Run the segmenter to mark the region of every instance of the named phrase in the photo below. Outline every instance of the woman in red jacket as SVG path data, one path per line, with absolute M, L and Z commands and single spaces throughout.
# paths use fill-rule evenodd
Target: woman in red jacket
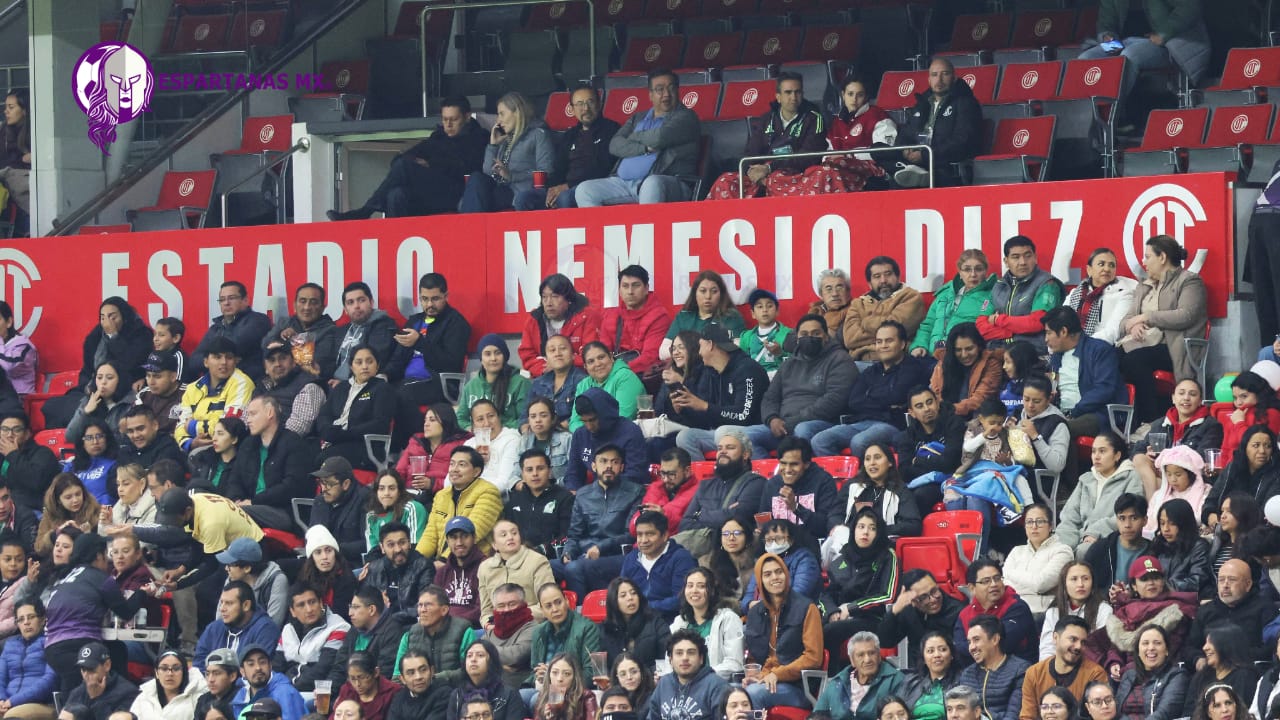
M 863 79 L 855 75 L 845 80 L 841 90 L 841 110 L 832 120 L 826 137 L 831 150 L 850 150 L 875 146 L 893 146 L 897 135 L 897 126 L 884 110 L 870 103 L 870 97 Z M 870 155 L 857 155 L 835 155 L 826 157 L 821 165 L 813 166 L 806 171 L 803 183 L 805 194 L 862 191 L 869 177 L 884 177 L 884 170 L 874 162 Z
M 582 366 L 581 349 L 588 343 L 599 339 L 600 317 L 599 312 L 589 306 L 589 299 L 575 289 L 571 280 L 563 274 L 556 273 L 546 277 L 539 285 L 540 305 L 532 311 L 524 327 L 518 353 L 523 367 L 534 378 L 544 373 L 546 367 L 545 346 L 548 338 L 554 335 L 562 335 L 568 338 L 572 346 L 576 364 Z
M 453 407 L 446 402 L 429 405 L 424 417 L 423 433 L 412 436 L 395 467 L 402 477 L 408 478 L 410 487 L 424 494 L 418 498 L 429 507 L 431 494 L 443 488 L 443 483 L 448 474 L 449 459 L 453 449 L 472 437 L 471 433 L 460 429 Z

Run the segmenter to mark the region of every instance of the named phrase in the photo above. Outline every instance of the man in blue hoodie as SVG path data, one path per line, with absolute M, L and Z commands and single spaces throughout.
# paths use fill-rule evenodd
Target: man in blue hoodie
M 254 643 L 241 646 L 239 652 L 241 673 L 246 684 L 235 696 L 232 702 L 233 713 L 238 717 L 247 707 L 261 700 L 270 699 L 275 701 L 281 709 L 280 720 L 299 720 L 307 713 L 304 700 L 285 675 L 272 671 L 270 655 L 264 646 Z
M 686 549 L 669 538 L 669 521 L 661 511 L 643 511 L 635 521 L 634 529 L 636 540 L 635 547 L 623 560 L 621 576 L 634 581 L 653 610 L 661 614 L 669 620 L 674 619 L 679 610 L 686 577 L 688 573 L 697 567 L 697 562 Z
M 624 466 L 619 478 L 643 488 L 650 482 L 644 436 L 636 424 L 620 418 L 618 402 L 601 388 L 589 388 L 575 399 L 575 408 L 583 425 L 573 433 L 564 485 L 567 489 L 575 491 L 590 483 L 590 474 L 596 449 L 607 444 L 617 447 L 621 452 Z
M 1047 347 L 1051 352 L 1051 369 L 1056 375 L 1060 399 L 1058 406 L 1068 418 L 1067 425 L 1073 437 L 1093 436 L 1109 424 L 1106 415 L 1108 404 L 1124 404 L 1128 401 L 1127 390 L 1121 372 L 1118 353 L 1113 345 L 1083 333 L 1079 315 L 1069 307 L 1061 306 L 1050 311 L 1041 318 Z
M 198 640 L 193 665 L 204 673 L 205 661 L 210 653 L 221 648 L 229 648 L 241 654 L 241 649 L 249 645 L 257 645 L 273 649 L 277 647 L 281 631 L 263 610 L 257 607 L 252 587 L 242 581 L 232 581 L 224 587 L 218 605 L 219 618 L 205 628 Z
M 729 690 L 728 683 L 707 665 L 707 643 L 696 630 L 685 628 L 672 633 L 667 642 L 667 657 L 673 671 L 660 679 L 648 704 L 648 720 L 663 720 L 667 718 L 683 718 L 687 720 L 712 720 Z

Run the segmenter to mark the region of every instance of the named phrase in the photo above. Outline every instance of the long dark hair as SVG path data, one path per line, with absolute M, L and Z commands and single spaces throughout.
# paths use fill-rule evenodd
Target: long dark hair
M 624 650 L 616 656 L 611 667 L 610 678 L 611 686 L 621 687 L 618 677 L 618 668 L 623 661 L 628 660 L 633 662 L 640 668 L 641 676 L 640 685 L 634 693 L 628 693 L 633 707 L 641 707 L 645 705 L 654 691 L 656 684 L 652 669 L 645 663 L 640 662 L 631 650 Z
M 113 433 L 105 420 L 95 418 L 88 421 L 84 427 L 82 432 L 75 444 L 75 452 L 71 465 L 71 469 L 78 472 L 88 470 L 94 460 L 86 451 L 84 437 L 94 428 L 98 428 L 105 437 L 106 447 L 101 456 L 110 459 L 115 459 L 118 445 Z M 109 477 L 108 488 L 112 484 Z
M 928 678 L 928 670 L 923 661 L 925 647 L 931 639 L 941 639 L 949 649 L 951 656 L 951 663 L 944 676 L 944 686 L 949 687 L 955 683 L 950 682 L 960 671 L 960 663 L 952 636 L 948 633 L 935 630 L 931 630 L 924 633 L 919 642 L 918 649 L 921 658 L 920 665 L 920 671 L 923 677 Z
M 713 535 L 714 549 L 710 552 L 708 564 L 716 579 L 718 588 L 726 595 L 741 595 L 745 590 L 740 584 L 740 570 L 734 558 L 722 547 L 721 534 L 728 523 L 733 522 L 739 525 L 744 533 L 744 551 L 753 558 L 757 553 L 753 551 L 753 543 L 758 544 L 755 539 L 756 524 L 753 516 L 746 512 L 735 512 L 725 519 Z
M 407 491 L 405 481 L 394 467 L 388 467 L 379 473 L 370 489 L 368 502 L 365 509 L 376 516 L 380 516 L 385 514 L 394 519 L 402 518 L 410 497 Z M 377 488 L 384 477 L 390 477 L 396 482 L 398 489 L 398 494 L 390 509 L 384 509 L 377 497 Z
M 707 620 L 711 619 L 715 615 L 719 608 L 727 606 L 721 595 L 718 581 L 715 573 L 711 568 L 703 567 L 696 567 L 685 576 L 686 584 L 689 577 L 696 575 L 701 576 L 706 584 L 707 608 Z M 682 587 L 680 597 L 680 611 L 679 616 L 691 626 L 695 626 L 699 623 L 696 619 L 694 610 L 685 597 L 684 590 Z
M 1257 398 L 1255 417 L 1259 422 L 1266 423 L 1266 410 L 1271 409 L 1279 409 L 1280 401 L 1277 400 L 1276 393 L 1265 379 L 1251 371 L 1242 371 L 1231 383 L 1230 387 L 1241 389 L 1254 394 Z
M 1065 566 L 1060 573 L 1054 592 L 1053 598 L 1049 607 L 1058 609 L 1059 619 L 1074 614 L 1071 609 L 1071 601 L 1067 591 L 1066 582 L 1068 575 L 1073 568 L 1080 567 L 1086 568 L 1090 574 L 1092 589 L 1091 593 L 1085 601 L 1080 616 L 1091 628 L 1096 628 L 1099 608 L 1106 601 L 1103 592 L 1096 581 L 1096 576 L 1091 565 L 1082 561 L 1072 561 Z
M 1132 651 L 1135 658 L 1134 670 L 1137 676 L 1137 684 L 1144 684 L 1152 677 L 1164 671 L 1174 662 L 1173 649 L 1168 631 L 1164 628 L 1153 623 L 1148 623 L 1140 627 L 1134 638 L 1134 646 Z M 1163 663 L 1155 668 L 1146 668 L 1138 651 L 1141 639 L 1149 631 L 1158 632 L 1166 645 L 1167 655 Z
M 651 614 L 647 600 L 640 587 L 631 579 L 624 577 L 619 577 L 612 580 L 608 587 L 606 605 L 606 617 L 603 627 L 604 632 L 613 634 L 623 637 L 630 637 L 642 627 Z M 638 605 L 636 613 L 630 618 L 624 616 L 618 605 L 618 593 L 623 585 L 630 585 L 636 592 L 638 599 Z
M 86 389 L 91 392 L 97 389 L 96 382 L 96 377 L 97 371 L 104 367 L 109 367 L 117 374 L 117 384 L 116 389 L 109 399 L 113 402 L 119 402 L 130 390 L 130 385 L 128 377 L 123 373 L 120 367 L 116 361 L 107 360 L 97 365 L 94 370 L 94 375 Z
M 703 365 L 699 350 L 701 337 L 698 333 L 691 330 L 685 330 L 677 333 L 677 337 L 685 347 L 686 365 L 683 370 L 677 369 L 681 374 L 686 385 L 690 383 L 702 369 Z
M 187 663 L 178 651 L 170 649 L 163 652 L 156 658 L 154 665 L 158 668 L 159 663 L 167 656 L 171 656 L 177 659 L 181 667 L 181 680 L 178 691 L 179 696 L 187 690 L 190 680 L 189 668 Z M 161 686 L 159 680 L 158 669 L 152 672 L 156 685 L 157 696 L 159 704 L 162 708 L 168 704 L 169 700 L 166 696 L 165 691 Z
M 349 563 L 341 552 L 335 552 L 335 567 L 328 573 L 321 572 L 315 564 L 314 560 L 310 555 L 305 559 L 297 577 L 297 582 L 314 588 L 323 602 L 334 588 L 339 577 L 351 575 Z
M 1005 350 L 1005 356 L 1010 359 L 1014 367 L 1014 376 L 1010 380 L 1024 380 L 1031 375 L 1046 375 L 1048 371 L 1041 356 L 1035 346 L 1028 342 L 1019 340 L 1009 345 Z
M 953 404 L 959 402 L 962 397 L 962 389 L 966 389 L 972 372 L 980 372 L 979 366 L 986 343 L 974 322 L 964 322 L 954 326 L 948 334 L 946 342 L 946 351 L 942 361 L 942 399 Z M 960 339 L 968 339 L 978 348 L 979 356 L 971 368 L 963 367 L 956 356 L 955 347 Z
M 463 694 L 483 694 L 486 700 L 492 701 L 500 694 L 503 684 L 503 668 L 498 651 L 492 643 L 484 639 L 474 639 L 463 651 L 463 661 L 462 686 Z M 488 662 L 486 675 L 481 684 L 474 683 L 465 671 L 465 656 L 469 650 L 477 646 L 482 647 L 488 656 Z
M 1237 522 L 1236 537 L 1240 538 L 1253 529 L 1260 526 L 1263 520 L 1260 506 L 1251 494 L 1241 491 L 1236 491 L 1228 494 L 1223 500 L 1219 507 L 1219 517 L 1221 513 L 1221 507 L 1229 501 L 1231 511 Z M 1223 543 L 1231 542 L 1231 538 L 1220 526 L 1216 531 L 1216 537 Z
M 453 441 L 463 434 L 458 423 L 457 416 L 451 404 L 443 402 L 427 405 L 427 411 L 434 413 L 440 422 L 442 429 L 441 443 Z M 428 441 L 423 437 L 424 445 Z M 432 448 L 423 447 L 431 451 Z
M 901 499 L 906 491 L 899 468 L 897 457 L 893 449 L 888 443 L 876 441 L 869 444 L 863 452 L 858 473 L 851 479 L 849 486 L 860 484 L 874 487 L 876 484 L 867 473 L 865 467 L 865 455 L 873 448 L 879 449 L 885 456 L 889 465 L 889 469 L 884 478 L 883 486 L 886 492 L 892 492 Z M 852 527 L 853 519 L 858 513 L 856 505 L 850 512 L 844 523 Z
M 11 324 L 8 329 L 4 334 L 3 339 L 7 340 L 11 339 L 18 334 L 14 324 L 14 317 L 12 308 L 7 301 L 0 300 L 0 317 Z
M 698 315 L 697 291 L 702 282 L 710 281 L 718 286 L 720 293 L 719 305 L 712 314 L 712 319 L 726 317 L 730 312 L 734 312 L 734 306 L 724 279 L 718 272 L 711 270 L 702 270 L 694 279 L 690 286 L 690 290 L 682 309 Z
M 1045 690 L 1041 695 L 1039 699 L 1039 704 L 1043 704 L 1044 699 L 1050 696 L 1054 696 L 1063 701 L 1066 706 L 1066 718 L 1075 718 L 1078 703 L 1076 699 L 1068 689 L 1061 686 L 1055 685 Z
M 1199 540 L 1198 523 L 1194 510 L 1188 501 L 1179 497 L 1167 501 L 1161 505 L 1157 512 L 1157 529 L 1159 525 L 1159 515 L 1163 514 L 1166 520 L 1177 528 L 1177 538 L 1171 543 L 1164 538 L 1163 534 L 1157 531 L 1152 541 L 1149 553 L 1158 557 L 1163 556 L 1181 557 L 1189 553 Z
M 1252 666 L 1252 658 L 1246 651 L 1249 645 L 1242 630 L 1237 626 L 1224 623 L 1216 623 L 1206 634 L 1206 641 L 1212 644 L 1217 656 L 1220 670 L 1232 671 Z M 1206 664 L 1205 670 L 1210 670 Z
M 1249 467 L 1249 462 L 1245 450 L 1251 439 L 1258 434 L 1265 434 L 1269 441 L 1269 445 L 1272 449 L 1272 463 L 1275 459 L 1275 449 L 1278 438 L 1266 424 L 1256 424 L 1247 428 L 1244 432 L 1233 456 L 1228 471 L 1235 477 L 1241 478 L 1242 484 L 1247 484 L 1252 472 Z M 1236 473 L 1243 473 L 1243 475 L 1236 475 Z
M 1195 706 L 1190 720 L 1209 720 L 1209 711 L 1212 697 L 1221 692 L 1226 692 L 1234 703 L 1236 707 L 1235 717 L 1242 718 L 1249 716 L 1249 708 L 1231 685 L 1223 682 L 1214 682 L 1206 688 L 1202 696 L 1196 699 Z M 1271 717 L 1275 707 L 1274 702 L 1268 710 L 1267 717 Z
M 32 148 L 30 131 L 31 123 L 31 117 L 29 93 L 25 87 L 11 88 L 5 97 L 14 97 L 16 104 L 23 110 L 24 118 L 15 128 L 15 138 L 18 148 L 24 153 L 30 153 Z

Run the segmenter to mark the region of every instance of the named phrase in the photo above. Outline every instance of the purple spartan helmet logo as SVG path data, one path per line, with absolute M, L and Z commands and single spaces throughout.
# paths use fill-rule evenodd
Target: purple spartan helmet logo
M 155 86 L 155 79 L 149 59 L 131 45 L 113 42 L 96 44 L 82 55 L 75 66 L 72 87 L 77 103 L 88 118 L 88 138 L 105 154 L 109 154 L 106 146 L 116 140 L 116 126 L 132 121 L 148 108 Z

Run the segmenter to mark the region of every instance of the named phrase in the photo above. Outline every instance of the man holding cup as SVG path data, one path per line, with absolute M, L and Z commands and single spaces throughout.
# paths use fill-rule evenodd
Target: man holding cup
M 567 130 L 557 143 L 557 152 L 553 169 L 540 186 L 535 173 L 534 191 L 518 194 L 513 207 L 518 210 L 531 210 L 545 208 L 576 208 L 575 187 L 583 181 L 608 177 L 617 159 L 609 150 L 610 141 L 619 129 L 619 124 L 600 115 L 601 103 L 597 90 L 584 82 L 573 88 L 570 98 L 570 108 L 578 123 Z

